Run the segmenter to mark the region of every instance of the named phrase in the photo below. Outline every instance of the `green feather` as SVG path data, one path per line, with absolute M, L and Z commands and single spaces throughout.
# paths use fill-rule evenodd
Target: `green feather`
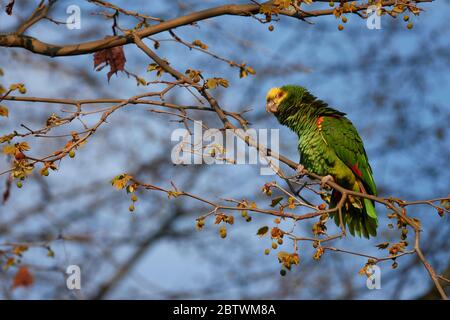
M 377 214 L 375 210 L 374 206 L 371 200 L 365 198 L 364 200 L 364 204 L 365 206 L 366 212 L 370 218 L 377 220 Z

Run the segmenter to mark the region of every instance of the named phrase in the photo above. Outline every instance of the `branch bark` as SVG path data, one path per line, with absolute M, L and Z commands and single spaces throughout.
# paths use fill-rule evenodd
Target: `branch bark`
M 59 56 L 83 55 L 114 47 L 126 45 L 134 42 L 134 35 L 130 34 L 125 36 L 116 36 L 98 40 L 68 45 L 60 45 L 47 43 L 33 37 L 22 35 L 16 32 L 9 34 L 0 34 L 0 47 L 18 47 L 26 49 L 34 53 L 52 57 Z M 220 6 L 195 12 L 150 26 L 142 29 L 135 33 L 139 38 L 143 38 L 166 31 L 179 27 L 215 17 L 227 15 L 238 16 L 251 16 L 259 13 L 262 4 L 251 3 L 252 4 L 233 4 Z M 324 9 L 326 10 L 302 11 L 302 12 L 282 10 L 279 14 L 299 19 L 309 18 L 333 14 L 334 9 Z M 397 4 L 399 0 L 385 0 L 381 2 L 383 6 L 391 6 Z M 361 11 L 367 9 L 369 5 L 365 4 L 356 7 L 355 12 Z M 431 2 L 434 0 L 416 0 L 415 3 L 420 3 Z M 264 4 L 270 4 L 271 0 L 263 3 Z

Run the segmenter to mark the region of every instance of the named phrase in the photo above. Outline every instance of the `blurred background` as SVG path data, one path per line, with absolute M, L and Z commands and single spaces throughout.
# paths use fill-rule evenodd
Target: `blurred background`
M 166 195 L 149 191 L 139 193 L 135 213 L 128 212 L 129 196 L 112 188 L 109 180 L 124 171 L 146 182 L 169 188 L 172 180 L 180 189 L 216 200 L 223 198 L 247 199 L 268 206 L 271 200 L 260 192 L 264 183 L 279 179 L 274 176 L 260 176 L 258 165 L 206 165 L 174 166 L 171 161 L 171 132 L 182 125 L 169 116 L 148 112 L 149 106 L 137 105 L 117 111 L 76 154 L 74 159 L 64 158 L 58 171 L 42 178 L 37 172 L 19 189 L 13 186 L 10 197 L 0 208 L 0 251 L 9 243 L 45 243 L 24 251 L 20 264 L 0 271 L 0 298 L 5 299 L 224 299 L 400 299 L 437 298 L 425 269 L 414 256 L 399 257 L 397 270 L 388 261 L 381 264 L 381 290 L 367 290 L 365 277 L 357 273 L 368 259 L 328 251 L 319 262 L 312 259 L 314 250 L 309 242 L 299 247 L 300 264 L 282 278 L 275 251 L 266 256 L 263 251 L 271 245 L 270 239 L 255 236 L 259 227 L 272 223 L 273 217 L 253 214 L 249 224 L 237 214 L 226 239 L 221 239 L 213 220 L 208 220 L 203 230 L 195 231 L 195 218 L 211 210 L 201 203 L 182 198 L 168 200 Z M 311 24 L 285 17 L 273 22 L 274 30 L 270 32 L 267 25 L 248 17 L 219 17 L 176 29 L 178 35 L 189 42 L 199 39 L 213 52 L 239 63 L 244 62 L 257 72 L 240 80 L 238 69 L 172 41 L 167 33 L 152 36 L 161 43 L 157 52 L 179 70 L 198 69 L 207 77 L 222 77 L 229 80 L 229 88 L 215 89 L 214 93 L 223 108 L 233 111 L 251 110 L 245 115 L 254 128 L 280 128 L 280 153 L 298 161 L 296 136 L 265 112 L 265 94 L 269 88 L 290 83 L 306 86 L 312 93 L 348 115 L 362 136 L 381 196 L 393 196 L 408 200 L 420 200 L 447 196 L 450 192 L 450 132 L 450 54 L 449 1 L 436 1 L 420 5 L 425 10 L 417 17 L 409 14 L 414 29 L 409 30 L 402 18 L 381 17 L 381 30 L 369 30 L 364 19 L 350 14 L 342 32 L 338 30 L 339 21 L 333 15 L 311 19 Z M 136 85 L 136 80 L 120 72 L 107 81 L 107 68 L 97 73 L 93 67 L 93 55 L 51 58 L 37 55 L 19 48 L 0 48 L 0 67 L 4 72 L 0 84 L 25 83 L 28 96 L 79 99 L 126 98 L 154 89 Z M 49 15 L 55 20 L 66 21 L 68 5 L 75 4 L 81 7 L 81 30 L 72 30 L 44 19 L 26 33 L 49 43 L 66 44 L 99 39 L 112 34 L 111 21 L 98 13 L 107 11 L 86 1 L 62 1 L 57 2 Z M 441 218 L 431 207 L 415 206 L 409 213 L 423 221 L 423 252 L 438 273 L 450 274 L 450 230 L 448 214 Z M 39 129 L 53 112 L 61 114 L 62 105 L 3 101 L 9 109 L 9 118 L 0 118 L 0 136 L 16 130 L 24 131 L 20 124 Z M 216 0 L 192 1 L 136 1 L 113 1 L 123 8 L 166 19 L 229 2 Z M 380 223 L 378 238 L 368 240 L 354 236 L 334 242 L 333 246 L 384 256 L 374 245 L 397 238 L 399 230 L 387 228 L 386 209 L 379 207 Z M 7 0 L 0 2 L 0 32 L 11 32 L 37 7 L 38 1 L 17 1 L 10 17 L 4 11 Z M 126 70 L 151 81 L 156 80 L 155 73 L 146 73 L 149 58 L 133 45 L 126 45 Z M 34 157 L 43 156 L 65 145 L 66 139 L 33 138 L 28 140 Z M 26 265 L 34 277 L 34 285 L 12 289 L 12 280 L 20 265 Z M 66 267 L 73 264 L 81 266 L 82 290 L 66 289 Z M 167 95 L 167 101 L 187 105 L 196 101 L 184 90 L 178 89 Z M 192 113 L 214 129 L 222 125 L 215 114 Z M 313 220 L 296 225 L 295 233 L 309 234 Z M 121 15 L 118 24 L 129 29 L 137 23 L 135 19 Z M 56 129 L 55 134 L 80 129 L 79 122 Z M 4 154 L 0 159 L 0 172 L 8 169 L 10 161 Z M 5 188 L 8 175 L 1 175 L 1 188 Z M 47 244 L 55 254 L 49 258 Z M 89 125 L 99 118 L 85 119 Z M 290 244 L 280 250 L 291 251 Z M 102 106 L 88 106 L 93 110 Z

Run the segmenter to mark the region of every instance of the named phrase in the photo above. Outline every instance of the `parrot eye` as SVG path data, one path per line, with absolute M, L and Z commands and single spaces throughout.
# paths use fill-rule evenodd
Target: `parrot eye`
M 277 95 L 277 96 L 275 97 L 280 98 L 283 96 L 283 92 L 281 90 Z

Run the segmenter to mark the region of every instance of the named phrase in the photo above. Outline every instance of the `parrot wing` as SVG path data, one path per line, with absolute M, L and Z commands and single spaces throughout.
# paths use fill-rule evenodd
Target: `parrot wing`
M 356 129 L 353 125 L 350 120 L 342 116 L 327 116 L 318 117 L 317 124 L 325 141 L 334 151 L 341 161 L 345 163 L 360 180 L 363 184 L 366 192 L 372 195 L 377 195 L 376 186 L 372 174 L 372 170 L 368 161 L 367 155 L 362 141 Z

